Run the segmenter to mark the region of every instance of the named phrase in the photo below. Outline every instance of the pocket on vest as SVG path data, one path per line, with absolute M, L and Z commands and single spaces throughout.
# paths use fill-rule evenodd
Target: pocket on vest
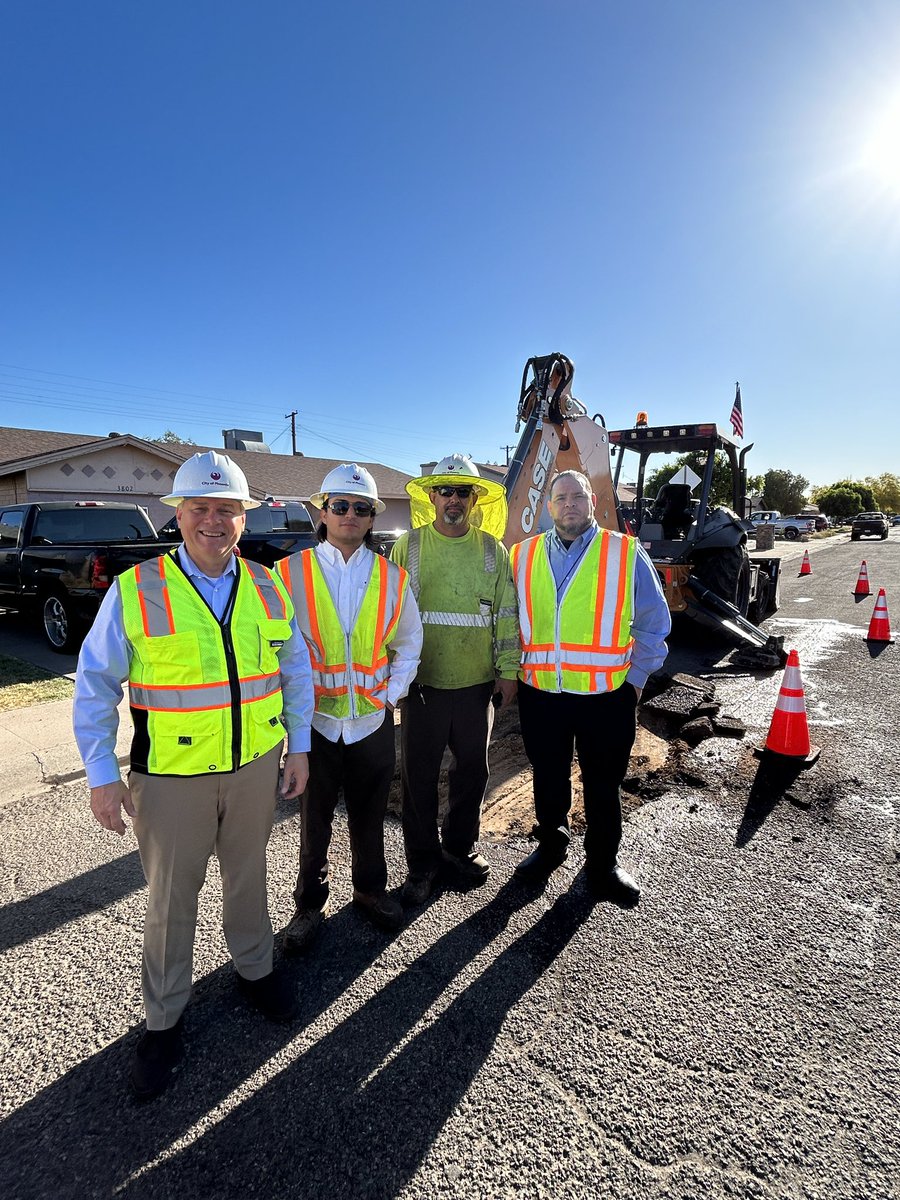
M 262 673 L 271 674 L 279 670 L 279 660 L 278 651 L 285 645 L 292 635 L 289 621 L 282 619 L 262 619 L 258 621 L 259 643 L 259 663 Z
M 196 631 L 189 630 L 181 632 L 146 638 L 140 644 L 140 656 L 146 669 L 143 684 L 150 686 L 165 686 L 182 685 L 186 679 L 201 680 L 202 676 L 199 640 Z

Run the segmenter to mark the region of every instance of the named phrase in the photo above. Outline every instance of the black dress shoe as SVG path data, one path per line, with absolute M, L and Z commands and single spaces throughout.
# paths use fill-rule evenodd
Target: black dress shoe
M 297 1002 L 294 986 L 283 976 L 271 971 L 268 975 L 253 981 L 238 975 L 238 987 L 252 1006 L 269 1020 L 276 1022 L 288 1022 L 296 1016 Z
M 547 881 L 549 877 L 565 860 L 567 856 L 567 846 L 548 847 L 545 843 L 540 843 L 536 849 L 514 868 L 514 876 L 522 882 L 531 883 L 542 883 Z
M 591 890 L 598 898 L 612 901 L 626 907 L 633 907 L 640 901 L 640 888 L 635 879 L 617 863 L 611 867 L 599 871 L 588 867 L 587 876 Z
M 161 1093 L 168 1085 L 175 1069 L 183 1057 L 182 1022 L 180 1017 L 175 1026 L 161 1031 L 147 1030 L 140 1039 L 136 1048 L 130 1074 L 130 1083 L 135 1096 L 140 1101 L 148 1101 Z

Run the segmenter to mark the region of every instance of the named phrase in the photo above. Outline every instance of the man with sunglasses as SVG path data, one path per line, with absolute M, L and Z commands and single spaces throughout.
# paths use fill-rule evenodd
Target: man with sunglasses
M 318 546 L 281 560 L 275 568 L 291 594 L 300 628 L 309 647 L 315 691 L 309 783 L 301 801 L 301 847 L 299 872 L 294 893 L 296 911 L 283 936 L 287 953 L 305 951 L 321 928 L 329 897 L 330 867 L 328 857 L 334 812 L 342 789 L 347 813 L 352 863 L 353 902 L 379 929 L 394 930 L 402 923 L 403 907 L 386 893 L 387 873 L 384 850 L 384 820 L 395 767 L 394 708 L 404 697 L 418 667 L 423 631 L 414 597 L 409 593 L 407 572 L 372 551 L 374 516 L 385 510 L 371 473 L 353 462 L 331 470 L 310 502 L 319 508 Z
M 488 780 L 487 750 L 493 719 L 493 702 L 505 708 L 515 696 L 519 659 L 516 605 L 507 552 L 502 542 L 507 512 L 503 485 L 482 477 L 470 458 L 455 453 L 437 464 L 432 474 L 409 482 L 412 530 L 397 540 L 391 559 L 410 570 L 410 586 L 419 603 L 424 631 L 421 666 L 401 710 L 401 759 L 403 832 L 409 873 L 400 897 L 408 907 L 423 904 L 433 891 L 443 865 L 472 885 L 486 881 L 490 864 L 477 850 L 482 804 Z M 438 786 L 443 753 L 448 746 L 454 758 L 449 773 L 448 810 L 438 833 Z

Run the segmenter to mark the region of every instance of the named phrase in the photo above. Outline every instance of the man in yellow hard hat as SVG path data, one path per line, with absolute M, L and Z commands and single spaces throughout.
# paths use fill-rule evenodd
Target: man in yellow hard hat
M 397 540 L 391 558 L 409 571 L 411 588 L 418 601 L 424 632 L 422 659 L 416 679 L 401 709 L 403 835 L 409 873 L 400 897 L 409 907 L 424 903 L 434 890 L 442 865 L 473 885 L 486 881 L 490 864 L 477 849 L 482 805 L 488 778 L 487 750 L 493 719 L 492 697 L 503 707 L 514 699 L 519 661 L 515 594 L 510 574 L 508 554 L 501 540 L 506 527 L 506 500 L 503 485 L 482 477 L 470 457 L 454 453 L 437 464 L 432 474 L 410 481 L 412 530 Z M 446 746 L 452 751 L 447 812 L 438 835 L 438 785 L 441 762 Z
M 144 933 L 142 983 L 147 1025 L 133 1059 L 130 1082 L 138 1099 L 147 1101 L 165 1088 L 182 1056 L 182 1014 L 190 996 L 198 900 L 211 854 L 216 854 L 222 879 L 224 933 L 245 998 L 270 1020 L 289 1021 L 295 1013 L 295 996 L 286 979 L 273 971 L 273 934 L 266 897 L 266 847 L 273 823 L 285 729 L 289 738 L 280 794 L 296 798 L 306 785 L 313 696 L 309 657 L 285 588 L 266 567 L 236 557 L 235 548 L 245 525 L 245 510 L 256 506 L 240 468 L 228 457 L 212 451 L 196 454 L 180 466 L 165 502 L 176 507 L 183 544 L 169 553 L 136 566 L 114 580 L 79 655 L 75 687 L 74 730 L 91 791 L 91 810 L 101 826 L 124 836 L 123 810 L 131 818 L 149 891 Z M 119 704 L 127 678 L 134 731 L 127 784 L 121 780 L 115 751 Z
M 315 689 L 309 785 L 301 801 L 301 842 L 300 867 L 294 894 L 296 911 L 284 934 L 284 948 L 289 954 L 306 950 L 322 926 L 330 891 L 329 851 L 334 813 L 342 790 L 348 820 L 354 905 L 378 927 L 393 931 L 402 923 L 403 907 L 388 894 L 383 827 L 395 764 L 394 708 L 404 697 L 418 667 L 423 633 L 414 597 L 409 593 L 407 572 L 372 551 L 372 530 L 376 514 L 385 509 L 370 471 L 354 462 L 331 469 L 309 502 L 320 510 L 317 546 L 281 560 L 275 567 L 293 599 L 299 627 L 309 645 Z

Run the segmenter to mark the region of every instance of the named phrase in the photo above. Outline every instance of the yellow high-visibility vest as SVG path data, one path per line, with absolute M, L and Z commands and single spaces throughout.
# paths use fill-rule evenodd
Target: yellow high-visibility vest
M 636 539 L 599 528 L 559 598 L 544 534 L 514 545 L 510 554 L 519 602 L 519 617 L 522 652 L 520 679 L 536 688 L 552 692 L 597 693 L 618 689 L 627 675 L 633 643 L 631 628 L 633 610 Z
M 278 561 L 275 568 L 293 600 L 299 627 L 308 644 L 313 676 L 316 712 L 338 719 L 355 718 L 384 709 L 390 672 L 387 649 L 394 636 L 408 585 L 408 572 L 378 554 L 373 554 L 372 570 L 352 632 L 348 635 L 343 630 L 338 612 L 322 572 L 315 549 L 310 549 Z
M 130 766 L 139 773 L 185 776 L 234 771 L 280 744 L 284 737 L 278 649 L 291 637 L 292 605 L 282 585 L 264 566 L 241 559 L 229 618 L 221 625 L 180 567 L 175 552 L 140 564 L 118 577 L 125 633 L 133 648 L 129 676 L 130 703 L 135 730 Z

